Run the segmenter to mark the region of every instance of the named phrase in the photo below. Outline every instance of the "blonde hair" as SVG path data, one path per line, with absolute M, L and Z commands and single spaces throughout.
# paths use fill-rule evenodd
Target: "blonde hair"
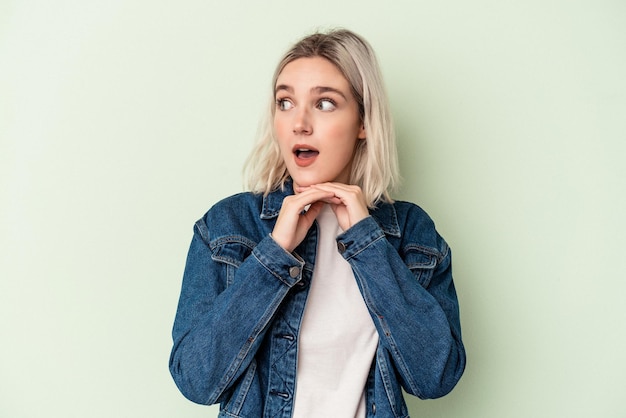
M 368 42 L 358 35 L 345 29 L 337 29 L 326 33 L 315 33 L 300 40 L 283 56 L 274 73 L 269 106 L 262 119 L 257 142 L 247 160 L 245 167 L 248 189 L 254 192 L 266 194 L 284 185 L 289 175 L 280 152 L 273 128 L 273 120 L 276 109 L 274 91 L 277 78 L 287 64 L 300 58 L 322 57 L 334 64 L 341 72 L 350 84 L 352 93 L 358 104 L 359 114 L 366 130 L 366 139 L 359 141 L 355 152 L 349 183 L 360 186 L 370 207 L 379 201 L 393 202 L 390 193 L 399 181 L 395 135 L 389 107 L 380 69 L 374 52 Z

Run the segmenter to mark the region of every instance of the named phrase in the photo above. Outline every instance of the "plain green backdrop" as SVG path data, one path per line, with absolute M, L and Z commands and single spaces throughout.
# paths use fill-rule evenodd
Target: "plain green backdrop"
M 625 165 L 626 139 L 626 3 L 620 0 L 503 0 L 256 2 L 189 0 L 3 0 L 0 11 L 0 416 L 9 418 L 216 417 L 218 408 L 194 405 L 179 394 L 167 370 L 171 328 L 193 223 L 217 200 L 242 190 L 241 168 L 253 140 L 276 60 L 292 42 L 317 28 L 343 26 L 363 34 L 377 50 L 386 80 L 398 132 L 403 188 L 397 197 L 418 203 L 428 211 L 451 246 L 468 360 L 465 376 L 450 396 L 437 400 L 408 399 L 412 417 L 626 417 L 623 400 L 626 344 Z

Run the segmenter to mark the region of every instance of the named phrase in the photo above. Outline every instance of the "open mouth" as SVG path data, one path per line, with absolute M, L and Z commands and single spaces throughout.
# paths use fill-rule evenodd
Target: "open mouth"
M 318 150 L 312 147 L 301 145 L 296 145 L 293 149 L 294 156 L 295 158 L 295 162 L 298 166 L 302 167 L 306 167 L 312 164 L 316 159 L 319 154 Z
M 306 148 L 299 148 L 294 151 L 294 152 L 297 158 L 303 159 L 307 159 L 315 157 L 319 154 L 319 152 L 315 150 Z

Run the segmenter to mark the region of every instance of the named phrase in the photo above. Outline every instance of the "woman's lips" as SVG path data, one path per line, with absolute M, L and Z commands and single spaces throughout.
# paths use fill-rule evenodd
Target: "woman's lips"
M 300 167 L 306 167 L 312 164 L 316 159 L 319 154 L 319 151 L 311 147 L 303 146 L 296 146 L 293 150 L 294 155 L 296 164 Z

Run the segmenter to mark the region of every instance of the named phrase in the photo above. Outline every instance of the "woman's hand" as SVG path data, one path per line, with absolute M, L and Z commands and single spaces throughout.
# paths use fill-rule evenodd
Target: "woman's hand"
M 320 189 L 307 188 L 300 192 L 294 195 L 288 196 L 284 199 L 278 218 L 271 235 L 274 240 L 283 248 L 291 253 L 304 239 L 313 222 L 321 210 L 324 204 L 333 198 L 333 193 Z M 305 213 L 304 212 L 306 205 L 311 205 Z
M 345 231 L 363 219 L 369 216 L 369 213 L 366 202 L 360 187 L 355 185 L 348 185 L 340 183 L 323 183 L 304 188 L 298 188 L 297 191 L 316 190 L 325 191 L 332 194 L 332 197 L 325 199 L 325 203 L 329 203 L 338 220 L 340 227 Z
M 282 247 L 289 252 L 293 251 L 302 241 L 321 210 L 324 204 L 329 204 L 338 220 L 340 226 L 344 231 L 370 215 L 362 192 L 359 186 L 339 183 L 324 183 L 306 187 L 296 187 L 297 194 L 289 196 L 285 198 L 272 234 L 273 239 Z M 310 205 L 309 209 L 304 213 L 306 205 Z

